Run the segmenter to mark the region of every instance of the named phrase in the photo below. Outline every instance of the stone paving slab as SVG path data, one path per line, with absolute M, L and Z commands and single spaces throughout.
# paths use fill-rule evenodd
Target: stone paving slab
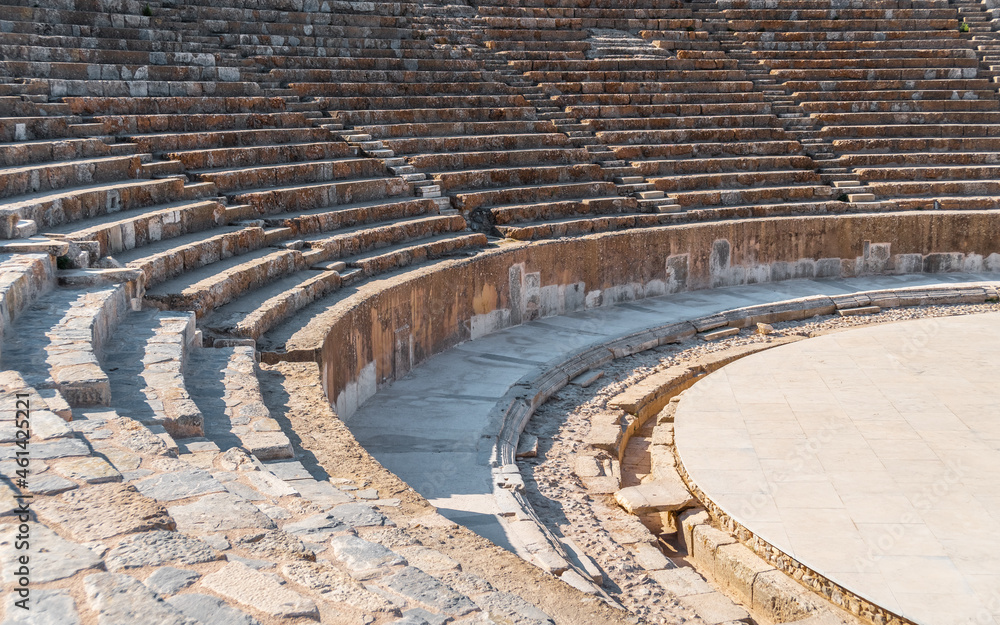
M 1000 402 L 1000 314 L 923 319 L 849 330 L 783 346 L 742 359 L 704 378 L 684 394 L 675 415 L 675 437 L 680 458 L 693 482 L 728 515 L 772 545 L 850 591 L 921 625 L 956 625 L 960 623 L 1000 623 L 996 591 L 1000 584 L 996 560 L 1000 531 L 1000 450 L 1000 424 L 995 411 Z

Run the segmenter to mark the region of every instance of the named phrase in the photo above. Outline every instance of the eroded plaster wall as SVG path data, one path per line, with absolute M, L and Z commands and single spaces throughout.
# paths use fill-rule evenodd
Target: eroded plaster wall
M 289 342 L 287 351 L 320 361 L 327 393 L 338 413 L 346 418 L 381 386 L 399 377 L 430 356 L 464 341 L 538 318 L 688 290 L 811 277 L 852 277 L 866 274 L 959 271 L 1000 271 L 1000 217 L 991 213 L 958 211 L 850 216 L 744 220 L 629 231 L 562 240 L 506 245 L 468 259 L 449 261 L 368 286 L 312 322 L 313 330 Z

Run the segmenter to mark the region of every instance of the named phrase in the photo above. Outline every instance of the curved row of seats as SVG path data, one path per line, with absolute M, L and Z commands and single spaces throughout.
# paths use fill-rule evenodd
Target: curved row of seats
M 877 200 L 901 208 L 997 208 L 1000 188 L 995 181 L 997 149 L 995 130 L 999 117 L 996 84 L 980 71 L 980 62 L 971 41 L 960 31 L 956 8 L 944 1 L 826 3 L 764 4 L 749 0 L 720 0 L 719 6 L 738 43 L 767 71 L 776 88 L 813 121 L 815 139 L 830 146 L 835 157 L 823 163 L 827 171 L 854 181 Z
M 997 208 L 997 98 L 983 26 L 963 35 L 957 18 L 979 13 L 937 0 L 758 1 L 560 0 L 371 3 L 306 0 L 197 0 L 185 2 L 122 0 L 0 0 L 0 321 L 4 394 L 29 391 L 53 440 L 39 434 L 40 460 L 67 461 L 91 472 L 55 477 L 59 465 L 31 485 L 45 498 L 90 489 L 98 482 L 134 481 L 144 497 L 169 503 L 180 530 L 207 538 L 209 531 L 191 507 L 243 511 L 255 530 L 277 525 L 248 502 L 259 501 L 291 535 L 305 508 L 281 499 L 299 496 L 324 509 L 351 501 L 351 495 L 295 466 L 279 464 L 297 454 L 285 420 L 270 409 L 256 376 L 255 345 L 280 351 L 282 340 L 322 310 L 356 295 L 358 284 L 450 256 L 475 254 L 495 235 L 532 239 L 710 219 L 923 208 Z M 223 486 L 198 474 L 196 482 L 212 491 L 178 499 L 166 491 L 235 446 L 248 450 L 256 479 L 237 476 Z M 384 592 L 405 562 L 400 558 L 367 582 Z M 402 613 L 365 594 L 382 624 Z M 338 522 L 320 518 L 321 526 L 298 529 L 326 540 Z M 455 612 L 427 616 L 439 620 L 478 610 L 466 599 Z M 442 583 L 422 579 L 434 593 L 458 601 Z M 273 591 L 279 582 L 262 574 L 256 581 Z M 53 427 L 48 413 L 76 424 Z M 303 581 L 281 567 L 281 580 Z
M 958 31 L 958 11 L 942 0 L 881 0 L 877 3 L 693 2 L 522 2 L 515 6 L 484 0 L 459 5 L 395 3 L 151 3 L 149 11 L 135 0 L 66 0 L 48 9 L 6 0 L 0 64 L 0 237 L 42 235 L 69 246 L 62 266 L 140 270 L 147 303 L 164 309 L 193 310 L 208 335 L 260 338 L 302 309 L 366 278 L 443 256 L 476 252 L 494 234 L 531 239 L 707 219 L 938 207 L 995 208 L 997 149 L 992 145 L 998 99 L 969 38 Z M 877 64 L 867 52 L 882 50 Z

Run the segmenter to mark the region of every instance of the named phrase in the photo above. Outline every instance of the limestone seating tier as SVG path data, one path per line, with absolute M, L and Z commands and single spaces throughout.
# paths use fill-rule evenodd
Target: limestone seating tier
M 111 81 L 146 81 L 150 83 L 181 82 L 238 82 L 243 78 L 237 68 L 191 65 L 130 65 L 118 63 L 57 62 L 41 61 L 4 61 L 0 66 L 0 76 L 21 77 L 28 76 L 56 81 L 65 80 L 66 91 L 78 81 L 94 80 Z M 60 82 L 53 82 L 58 94 Z
M 263 248 L 211 263 L 152 288 L 147 294 L 147 300 L 159 306 L 177 309 L 196 309 L 200 315 L 220 306 L 219 316 L 230 321 L 214 328 L 255 328 L 237 331 L 237 335 L 260 334 L 262 326 L 270 326 L 317 298 L 339 287 L 346 274 L 355 280 L 428 258 L 484 245 L 486 241 L 482 235 L 458 235 L 465 227 L 465 221 L 459 216 L 419 216 L 380 223 L 376 222 L 302 239 L 309 252 Z M 303 270 L 330 260 L 342 261 L 343 266 L 319 277 Z M 232 321 L 233 317 L 261 317 L 264 321 Z M 227 308 L 222 306 L 241 297 L 247 296 L 251 303 L 239 302 Z M 266 285 L 278 281 L 272 289 Z
M 186 170 L 194 172 L 199 170 L 218 169 L 229 167 L 249 167 L 255 164 L 265 165 L 350 157 L 357 155 L 357 149 L 342 143 L 314 141 L 299 143 L 284 143 L 265 145 L 166 152 L 164 158 L 180 161 Z
M 720 5 L 737 42 L 759 62 L 762 74 L 807 115 L 814 129 L 801 133 L 817 143 L 811 149 L 822 153 L 827 149 L 840 156 L 829 170 L 831 178 L 856 178 L 851 169 L 835 168 L 850 163 L 852 154 L 884 151 L 906 153 L 920 144 L 905 139 L 929 140 L 939 138 L 992 137 L 990 112 L 996 109 L 997 95 L 980 71 L 976 53 L 958 31 L 956 14 L 944 15 L 946 5 L 917 5 L 922 12 L 892 13 L 884 5 L 836 7 L 805 6 L 753 4 L 724 2 Z M 879 200 L 901 199 L 907 208 L 913 207 L 903 199 L 915 196 L 937 196 L 950 202 L 964 193 L 984 200 L 994 193 L 989 186 L 981 184 L 974 170 L 946 169 L 937 173 L 950 179 L 968 175 L 968 181 L 948 184 L 926 182 L 914 185 L 897 182 L 892 171 L 882 181 L 874 168 L 866 171 L 865 180 Z M 876 34 L 871 27 L 890 17 L 892 26 Z M 873 63 L 865 52 L 879 50 L 880 66 Z M 949 164 L 950 157 L 942 155 L 941 164 Z
M 0 162 L 5 167 L 13 167 L 44 163 L 48 161 L 55 161 L 116 156 L 130 156 L 135 152 L 135 147 L 127 144 L 111 145 L 98 138 L 83 138 L 79 139 L 61 139 L 45 141 L 29 141 L 0 144 Z
M 264 229 L 260 226 L 234 226 L 221 227 L 211 232 L 198 231 L 159 241 L 150 241 L 143 247 L 123 251 L 113 255 L 116 261 L 128 268 L 141 271 L 148 288 L 190 271 L 225 258 L 259 249 L 269 244 Z
M 191 233 L 198 233 L 225 224 L 225 208 L 216 200 L 194 200 L 196 201 L 156 205 L 148 208 L 113 213 L 88 219 L 82 219 L 59 227 L 46 229 L 45 236 L 76 243 L 78 248 L 88 254 L 86 265 L 97 264 L 101 259 L 158 242 Z
M 52 97 L 81 96 L 118 97 L 154 97 L 243 96 L 254 96 L 262 93 L 261 87 L 255 82 L 242 82 L 190 81 L 144 80 L 141 72 L 138 79 L 100 80 L 96 81 L 84 79 L 35 79 L 37 81 L 44 80 Z
M 362 180 L 331 181 L 280 187 L 271 189 L 261 188 L 233 192 L 228 198 L 231 203 L 249 205 L 256 216 L 273 215 L 292 210 L 309 210 L 328 206 L 407 195 L 412 187 L 401 178 L 375 177 Z
M 304 307 L 333 293 L 342 287 L 374 275 L 434 258 L 457 253 L 473 253 L 475 249 L 487 245 L 486 235 L 475 233 L 438 234 L 412 243 L 389 245 L 370 252 L 343 257 L 343 268 L 333 269 L 327 263 L 314 266 L 318 271 L 296 273 L 246 294 L 231 303 L 216 309 L 210 318 L 203 321 L 204 327 L 222 336 L 236 336 L 257 339 Z
M 113 331 L 120 318 L 128 312 L 135 294 L 125 283 L 76 291 L 60 288 L 36 300 L 25 314 L 13 324 L 14 332 L 7 331 L 2 352 L 2 361 L 5 368 L 18 371 L 33 387 L 57 389 L 71 406 L 108 406 L 111 400 L 108 378 L 100 366 L 99 360 L 104 343 Z
M 144 311 L 130 314 L 120 321 L 115 335 L 108 340 L 103 351 L 102 365 L 108 375 L 112 396 L 117 397 L 116 408 L 125 411 L 125 398 L 131 398 L 131 405 L 127 413 L 134 419 L 155 431 L 165 431 L 173 440 L 204 435 L 204 417 L 186 389 L 184 371 L 190 350 L 201 343 L 196 339 L 193 313 L 162 313 L 154 311 Z
M 968 90 L 963 86 L 953 89 L 922 89 L 909 91 L 864 89 L 864 85 L 855 85 L 860 88 L 853 91 L 845 90 L 817 91 L 796 92 L 791 94 L 793 98 L 800 98 L 804 104 L 818 102 L 815 108 L 822 108 L 826 101 L 880 101 L 887 102 L 921 100 L 934 101 L 951 100 L 958 101 L 962 100 L 971 101 L 986 99 L 991 102 L 995 102 L 993 90 L 987 89 Z
M 117 181 L 136 177 L 141 167 L 141 159 L 139 155 L 128 155 L 75 160 L 66 162 L 24 165 L 16 167 L 0 168 L 0 198 L 8 197 L 103 182 Z
M 531 221 L 526 217 L 523 223 L 507 223 L 497 217 L 497 229 L 509 238 L 519 240 L 547 239 L 634 228 L 730 219 L 793 216 L 843 215 L 857 213 L 895 212 L 901 210 L 961 210 L 967 208 L 978 210 L 990 210 L 1000 207 L 996 197 L 979 197 L 962 195 L 904 198 L 895 197 L 891 200 L 855 202 L 816 197 L 800 202 L 785 200 L 775 203 L 739 204 L 740 195 L 728 196 L 724 192 L 713 192 L 720 196 L 712 199 L 717 202 L 730 197 L 735 204 L 704 207 L 693 205 L 684 211 L 659 214 L 609 214 L 591 215 L 582 213 L 574 217 L 548 217 L 548 221 Z
M 194 170 L 188 173 L 199 181 L 212 183 L 221 194 L 228 194 L 241 190 L 250 189 L 279 187 L 294 183 L 303 183 L 324 182 L 341 179 L 363 178 L 373 178 L 385 174 L 385 168 L 381 161 L 369 158 L 332 158 L 334 159 L 311 160 L 304 162 L 284 162 L 277 164 L 246 165 L 235 169 Z
M 471 212 L 482 207 L 492 207 L 526 203 L 545 200 L 556 200 L 568 198 L 583 198 L 616 195 L 614 184 L 609 182 L 585 181 L 547 184 L 543 186 L 510 187 L 496 190 L 487 189 L 478 191 L 456 193 L 453 198 L 454 205 L 462 212 Z
M 361 123 L 353 123 L 352 133 L 367 134 L 379 139 L 408 138 L 420 139 L 432 137 L 499 135 L 512 135 L 536 133 L 553 133 L 558 130 L 550 120 L 534 120 L 535 112 L 525 108 L 523 115 L 527 118 L 523 120 L 494 120 L 488 119 L 496 115 L 490 111 L 475 111 L 487 119 L 481 121 L 429 122 L 407 122 L 399 120 L 392 124 L 383 123 L 368 125 Z M 340 119 L 347 119 L 353 116 L 341 115 Z
M 267 261 L 238 259 L 231 261 L 238 268 L 245 260 L 262 271 L 270 265 L 270 260 L 293 258 L 300 254 L 276 251 L 266 252 L 262 248 L 298 237 L 354 227 L 354 233 L 341 235 L 338 240 L 369 236 L 367 245 L 372 245 L 377 238 L 372 238 L 364 224 L 383 222 L 388 219 L 410 218 L 438 214 L 438 205 L 432 200 L 400 197 L 330 206 L 311 210 L 275 214 L 257 225 L 248 221 L 247 225 L 222 227 L 212 232 L 203 233 L 195 230 L 190 234 L 173 233 L 175 238 L 169 239 L 165 237 L 160 242 L 147 241 L 147 247 L 128 250 L 114 255 L 121 264 L 143 270 L 147 285 L 152 286 L 221 260 L 254 252 L 271 259 Z M 312 265 L 327 257 L 321 249 L 309 253 Z M 246 207 L 241 218 L 258 217 L 252 207 Z M 452 220 L 452 227 L 462 227 Z M 268 229 L 260 227 L 269 223 Z M 302 269 L 300 260 L 296 267 Z
M 590 130 L 599 143 L 611 146 L 618 158 L 624 158 L 618 147 L 631 143 L 686 144 L 712 142 L 736 142 L 751 136 L 758 141 L 795 138 L 779 132 L 781 123 L 768 104 L 752 94 L 753 85 L 735 60 L 725 58 L 706 32 L 698 30 L 705 24 L 690 14 L 686 23 L 646 25 L 641 34 L 645 39 L 683 42 L 686 38 L 673 36 L 682 27 L 706 45 L 681 49 L 673 59 L 597 58 L 585 60 L 524 60 L 511 63 L 530 81 L 537 83 L 550 94 L 553 107 L 565 107 L 582 125 L 573 126 L 573 120 L 567 120 L 565 127 Z M 619 188 L 622 193 L 633 192 L 645 202 L 656 202 L 643 198 L 642 188 L 668 192 L 679 188 L 698 189 L 703 185 L 741 179 L 752 185 L 773 185 L 773 189 L 754 198 L 736 199 L 733 194 L 706 193 L 681 197 L 671 195 L 664 200 L 682 208 L 698 206 L 714 200 L 721 204 L 749 203 L 766 197 L 768 202 L 801 200 L 811 192 L 787 186 L 799 182 L 823 183 L 814 172 L 802 171 L 755 176 L 696 176 L 687 181 L 673 183 L 648 179 L 627 191 L 627 184 Z M 688 107 L 693 115 L 684 117 L 680 106 L 658 108 L 643 100 L 650 93 L 669 93 L 671 99 L 691 95 L 691 102 L 711 101 L 715 119 L 694 106 Z M 556 29 L 554 21 L 533 17 L 524 19 L 539 29 Z M 488 32 L 487 36 L 505 37 L 509 40 L 531 39 L 518 32 Z M 640 180 L 620 165 L 617 170 L 621 179 Z M 642 163 L 633 159 L 627 164 L 635 174 L 641 171 Z M 826 188 L 811 191 L 821 199 L 832 193 Z M 616 17 L 615 10 L 599 9 L 609 21 Z M 746 129 L 744 137 L 722 128 Z M 505 13 L 526 12 L 531 9 L 511 8 Z M 559 47 L 560 37 L 555 37 L 550 49 Z M 715 91 L 714 99 L 703 98 L 709 90 Z M 676 31 L 654 30 L 665 26 Z M 769 137 L 766 133 L 768 128 L 774 129 Z M 639 109 L 646 115 L 636 116 Z
M 13 45 L 0 45 L 0 52 L 7 58 L 23 59 L 23 62 L 40 63 L 71 63 L 102 66 L 107 65 L 120 64 L 128 66 L 154 65 L 175 66 L 182 66 L 187 63 L 199 63 L 205 66 L 215 66 L 216 58 L 209 53 L 173 52 L 158 52 L 146 50 L 130 50 L 78 47 L 52 47 L 37 45 Z
M 33 302 L 52 288 L 55 283 L 55 267 L 52 258 L 46 254 L 16 254 L 0 256 L 0 340 L 14 322 Z
M 512 149 L 500 151 L 477 151 L 406 155 L 406 162 L 419 170 L 426 172 L 444 171 L 434 175 L 435 180 L 441 181 L 471 176 L 484 175 L 475 173 L 506 167 L 511 168 L 559 164 L 570 166 L 585 164 L 592 159 L 591 154 L 582 148 L 570 147 L 561 142 L 551 147 L 535 147 L 536 141 L 533 146 L 525 149 Z
M 406 84 L 379 82 L 361 83 L 293 82 L 288 86 L 301 96 L 307 96 L 319 98 L 337 98 L 380 97 L 381 94 L 395 92 L 403 96 L 432 97 L 445 95 L 476 94 L 488 96 L 493 95 L 513 95 L 505 84 L 492 82 L 488 83 L 480 82 L 462 83 Z
M 981 111 L 996 111 L 998 104 L 995 100 L 960 100 L 946 100 L 888 101 L 868 101 L 844 100 L 840 101 L 832 100 L 805 102 L 801 104 L 802 111 L 820 113 L 827 112 L 832 114 L 841 113 L 860 113 L 864 112 L 887 113 L 918 113 L 956 111 L 960 112 Z
M 214 149 L 226 147 L 242 147 L 271 144 L 307 142 L 327 140 L 329 131 L 319 128 L 251 128 L 229 130 L 194 132 L 182 132 L 141 135 L 132 135 L 127 139 L 146 151 L 169 153 L 176 151 L 203 149 Z
M 322 69 L 352 71 L 390 71 L 421 72 L 442 72 L 446 71 L 455 72 L 481 71 L 483 67 L 481 63 L 471 58 L 454 58 L 441 51 L 436 55 L 421 55 L 414 58 L 398 56 L 363 56 L 364 51 L 356 50 L 352 52 L 359 56 L 348 56 L 328 57 L 316 50 L 315 54 L 309 56 L 290 54 L 265 59 L 255 58 L 260 63 L 282 67 L 292 67 L 300 69 Z
M 178 178 L 121 182 L 92 185 L 65 190 L 14 197 L 0 205 L 0 237 L 11 238 L 18 236 L 18 221 L 28 221 L 43 229 L 82 219 L 100 216 L 120 211 L 154 206 L 182 199 L 199 199 L 211 192 L 211 185 L 194 185 L 186 187 L 184 181 Z
M 216 131 L 269 128 L 293 128 L 307 126 L 304 114 L 298 112 L 276 111 L 246 113 L 216 112 L 204 113 L 182 112 L 153 114 L 147 113 L 112 115 L 94 115 L 91 119 L 93 123 L 103 124 L 105 134 L 120 134 L 124 135 L 187 132 L 209 129 Z

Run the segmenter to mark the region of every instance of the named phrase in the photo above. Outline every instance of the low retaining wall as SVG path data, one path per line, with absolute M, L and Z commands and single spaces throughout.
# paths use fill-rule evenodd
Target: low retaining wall
M 265 362 L 313 360 L 320 364 L 326 393 L 340 416 L 348 417 L 383 384 L 390 383 L 430 356 L 466 340 L 541 317 L 683 291 L 799 278 L 838 277 L 894 273 L 1000 270 L 1000 211 L 938 211 L 815 217 L 754 219 L 653 228 L 534 243 L 508 243 L 469 259 L 445 261 L 384 280 L 373 281 L 319 315 L 287 341 L 283 352 L 264 352 Z

